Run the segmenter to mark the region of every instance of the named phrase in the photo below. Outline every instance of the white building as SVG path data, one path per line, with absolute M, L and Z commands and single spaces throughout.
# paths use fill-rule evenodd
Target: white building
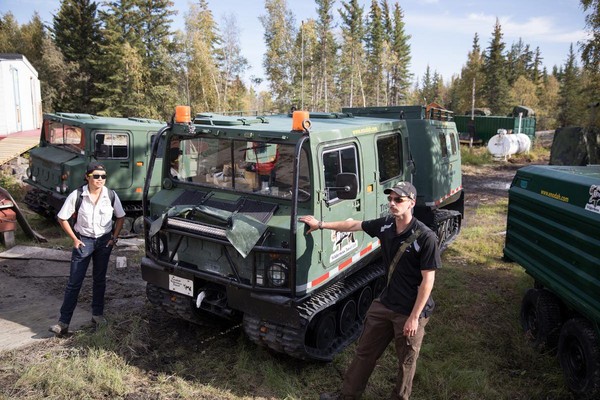
M 42 123 L 42 106 L 40 84 L 37 72 L 25 57 L 19 54 L 10 54 L 0 53 L 0 138 L 15 132 L 34 130 L 40 128 Z

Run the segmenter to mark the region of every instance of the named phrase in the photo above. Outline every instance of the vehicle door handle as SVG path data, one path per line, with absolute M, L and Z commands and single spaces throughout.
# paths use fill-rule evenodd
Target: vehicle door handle
M 361 203 L 359 199 L 356 199 L 354 202 L 353 206 L 355 207 L 356 211 L 360 211 L 361 205 Z
M 120 162 L 120 167 L 123 168 L 128 168 L 129 166 L 129 162 L 125 161 L 126 162 Z

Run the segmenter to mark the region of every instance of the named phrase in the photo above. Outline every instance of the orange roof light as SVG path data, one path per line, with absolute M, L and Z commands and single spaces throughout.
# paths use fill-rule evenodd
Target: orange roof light
M 178 123 L 190 123 L 191 121 L 191 108 L 188 106 L 176 106 L 175 117 L 175 122 Z
M 298 131 L 303 132 L 309 130 L 311 125 L 310 118 L 309 120 L 310 115 L 308 111 L 293 111 L 293 122 L 292 131 Z

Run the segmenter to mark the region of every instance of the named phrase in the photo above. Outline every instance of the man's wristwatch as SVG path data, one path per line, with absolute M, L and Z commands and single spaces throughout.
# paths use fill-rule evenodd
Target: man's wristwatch
M 323 221 L 320 220 L 318 223 L 318 229 L 322 230 L 323 228 Z
M 118 241 L 118 237 L 113 236 L 112 239 L 112 240 L 115 245 Z

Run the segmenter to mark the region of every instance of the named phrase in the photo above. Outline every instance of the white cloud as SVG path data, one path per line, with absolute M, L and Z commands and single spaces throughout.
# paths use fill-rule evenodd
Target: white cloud
M 556 22 L 554 18 L 546 16 L 533 17 L 521 22 L 510 16 L 499 16 L 483 13 L 471 13 L 461 16 L 453 15 L 448 13 L 433 15 L 415 14 L 406 16 L 407 31 L 411 32 L 412 28 L 428 30 L 437 34 L 442 33 L 450 35 L 460 33 L 472 36 L 475 32 L 479 33 L 480 38 L 491 37 L 497 18 L 499 20 L 504 38 L 508 43 L 520 38 L 550 43 L 566 43 L 575 42 L 585 39 L 588 35 L 582 30 L 568 30 Z

